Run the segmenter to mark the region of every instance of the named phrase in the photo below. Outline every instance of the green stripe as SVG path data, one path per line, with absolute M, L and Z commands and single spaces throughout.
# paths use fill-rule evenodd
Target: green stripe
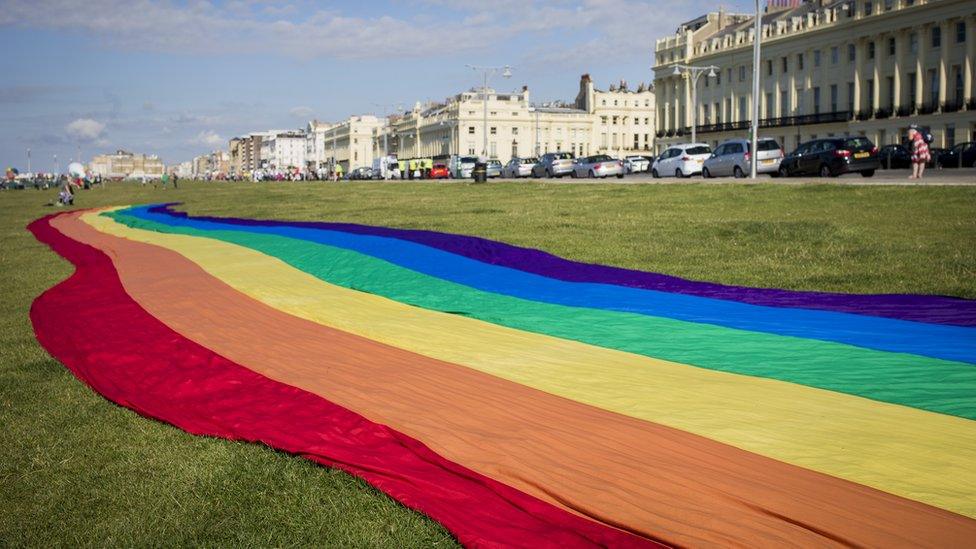
M 331 284 L 382 296 L 410 305 L 470 317 L 500 325 L 715 370 L 775 379 L 976 420 L 976 367 L 963 363 L 907 354 L 883 352 L 838 343 L 740 330 L 631 313 L 557 305 L 490 293 L 426 275 L 353 251 L 281 236 L 248 232 L 244 230 L 216 231 L 161 224 L 125 215 L 122 211 L 105 214 L 133 228 L 211 238 L 247 247 L 274 257 Z

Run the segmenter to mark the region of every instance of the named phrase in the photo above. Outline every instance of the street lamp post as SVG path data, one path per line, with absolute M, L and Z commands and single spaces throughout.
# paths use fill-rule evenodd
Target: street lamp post
M 697 109 L 697 92 L 696 88 L 698 78 L 707 71 L 706 77 L 711 78 L 716 76 L 715 70 L 720 68 L 714 65 L 704 66 L 695 66 L 680 64 L 675 64 L 672 75 L 679 76 L 685 75 L 691 81 L 691 95 L 692 122 L 691 131 L 692 133 L 691 142 L 696 143 Z
M 503 67 L 489 67 L 470 65 L 465 65 L 469 68 L 475 71 L 481 71 L 483 75 L 483 86 L 482 91 L 483 107 L 483 147 L 482 156 L 487 159 L 488 155 L 488 91 L 488 82 L 489 76 L 496 74 L 500 71 L 504 78 L 511 78 L 512 74 L 511 68 L 508 64 Z
M 759 118 L 760 69 L 761 31 L 761 23 L 760 0 L 755 0 L 755 19 L 753 53 L 753 73 L 752 92 L 753 102 L 752 106 L 751 135 L 750 177 L 755 180 L 757 176 L 757 149 Z

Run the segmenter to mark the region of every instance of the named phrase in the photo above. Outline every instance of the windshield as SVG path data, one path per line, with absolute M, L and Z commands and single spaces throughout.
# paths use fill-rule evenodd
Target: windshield
M 572 154 L 564 152 L 560 152 L 562 153 L 553 153 L 552 156 L 553 159 L 573 159 Z
M 597 155 L 595 156 L 589 157 L 589 162 L 603 162 L 613 160 L 610 156 L 606 155 Z
M 477 162 L 477 157 L 461 157 L 459 161 L 462 164 L 473 164 Z
M 501 162 L 498 160 L 490 160 L 488 163 L 488 165 L 495 167 L 494 166 L 500 167 L 501 166 Z
M 538 163 L 538 159 L 536 158 L 525 158 L 520 160 L 520 163 L 524 165 L 527 164 L 534 164 Z
M 694 146 L 690 147 L 684 151 L 687 154 L 693 155 L 708 154 L 712 153 L 710 147 L 706 146 Z

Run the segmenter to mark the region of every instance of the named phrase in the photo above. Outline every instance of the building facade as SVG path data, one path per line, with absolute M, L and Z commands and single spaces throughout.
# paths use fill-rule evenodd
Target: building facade
M 137 154 L 121 150 L 113 154 L 99 155 L 95 156 L 89 164 L 89 169 L 93 174 L 108 178 L 146 177 L 153 178 L 160 178 L 165 171 L 165 167 L 160 159 L 154 155 Z
M 266 170 L 281 171 L 305 168 L 306 152 L 306 135 L 304 131 L 297 130 L 293 131 L 280 131 L 270 132 L 262 138 L 260 153 L 259 167 Z
M 327 169 L 339 164 L 347 174 L 352 169 L 371 166 L 374 158 L 374 137 L 377 133 L 377 129 L 386 125 L 384 119 L 371 115 L 353 116 L 342 122 L 331 124 L 315 122 L 310 123 L 306 148 L 309 155 L 308 169 Z
M 378 128 L 374 135 L 373 150 L 376 155 L 385 147 L 402 158 L 444 158 L 454 155 L 482 156 L 506 162 L 513 157 L 531 157 L 554 151 L 570 152 L 577 156 L 605 153 L 621 156 L 649 151 L 653 148 L 655 119 L 654 92 L 642 84 L 635 90 L 628 89 L 627 84 L 614 85 L 607 91 L 596 89 L 589 75 L 582 75 L 576 102 L 533 104 L 527 86 L 516 92 L 499 92 L 493 89 L 475 89 L 460 93 L 442 102 L 425 105 L 417 103 L 412 110 L 390 117 L 388 126 Z
M 760 136 L 776 138 L 789 151 L 808 139 L 838 135 L 864 135 L 879 145 L 901 142 L 910 123 L 927 127 L 934 137 L 933 147 L 949 147 L 960 142 L 976 140 L 976 102 L 973 85 L 976 57 L 976 18 L 973 0 L 808 0 L 795 7 L 765 12 L 761 25 L 762 46 L 760 66 Z M 689 141 L 693 115 L 697 113 L 697 140 L 714 145 L 729 138 L 748 136 L 752 106 L 752 50 L 754 21 L 751 16 L 720 13 L 707 14 L 681 26 L 674 35 L 656 41 L 654 66 L 658 121 L 658 152 L 670 144 Z M 691 78 L 673 73 L 675 65 L 716 66 L 715 77 L 703 75 L 696 81 L 697 103 L 693 108 Z

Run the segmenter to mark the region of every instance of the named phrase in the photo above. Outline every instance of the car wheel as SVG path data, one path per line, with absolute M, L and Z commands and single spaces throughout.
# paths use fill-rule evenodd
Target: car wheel
M 552 178 L 553 176 L 553 175 L 550 170 L 547 169 L 546 172 L 546 177 L 548 178 Z
M 682 169 L 676 169 L 675 173 L 675 177 L 679 178 L 683 178 L 684 176 L 681 170 Z
M 781 166 L 778 171 L 779 176 L 784 177 L 789 177 L 790 174 L 788 168 L 785 166 Z
M 742 169 L 737 165 L 735 165 L 733 170 L 733 174 L 735 178 L 743 178 L 746 176 L 745 175 Z
M 624 178 L 624 174 L 620 173 L 622 174 L 617 174 L 617 176 L 615 176 L 619 179 L 623 179 Z
M 820 177 L 833 177 L 834 175 L 827 164 L 823 164 L 820 168 L 819 173 Z
M 592 170 L 590 170 L 589 173 L 589 177 L 591 178 L 595 178 L 596 176 L 594 171 Z
M 873 177 L 874 173 L 875 175 L 875 170 L 871 169 L 872 170 L 865 170 L 860 172 L 861 176 L 867 178 Z
M 660 178 L 660 176 L 657 170 L 656 169 L 652 169 L 651 171 L 653 179 L 654 178 Z
M 708 168 L 703 168 L 702 176 L 707 179 L 710 178 L 712 178 L 712 175 Z
M 570 174 L 572 179 L 573 177 L 574 179 L 578 177 L 577 172 L 576 174 L 575 168 Z

